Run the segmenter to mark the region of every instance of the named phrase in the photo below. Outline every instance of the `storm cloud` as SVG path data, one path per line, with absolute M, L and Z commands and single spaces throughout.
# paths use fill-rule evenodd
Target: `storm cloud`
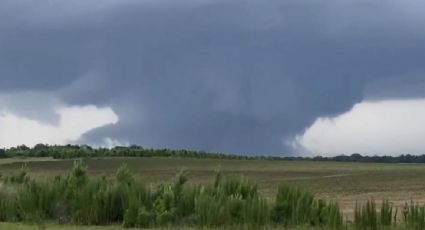
M 77 142 L 98 145 L 108 138 L 117 143 L 139 144 L 148 147 L 188 148 L 245 154 L 297 154 L 291 143 L 294 137 L 303 133 L 320 117 L 333 117 L 351 110 L 354 105 L 363 101 L 375 100 L 425 98 L 425 30 L 424 4 L 418 0 L 374 2 L 362 0 L 316 2 L 300 0 L 270 1 L 224 1 L 194 0 L 184 1 L 158 0 L 132 1 L 126 0 L 55 2 L 7 0 L 0 3 L 0 90 L 2 97 L 0 108 L 7 109 L 20 116 L 54 123 L 59 121 L 55 112 L 57 101 L 70 106 L 93 105 L 112 108 L 120 120 L 116 124 L 100 127 L 84 134 Z M 28 94 L 48 95 L 49 100 L 38 100 Z M 31 110 L 24 109 L 31 103 Z

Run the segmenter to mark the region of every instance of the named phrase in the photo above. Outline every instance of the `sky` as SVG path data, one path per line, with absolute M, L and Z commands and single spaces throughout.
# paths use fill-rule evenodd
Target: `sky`
M 425 4 L 419 0 L 399 0 L 376 1 L 361 0 L 327 1 L 299 0 L 182 0 L 87 0 L 59 1 L 1 0 L 0 5 L 0 147 L 6 148 L 22 144 L 31 146 L 37 143 L 56 144 L 89 144 L 95 146 L 140 145 L 151 148 L 181 148 L 250 155 L 333 155 L 359 153 L 373 155 L 425 154 L 425 142 L 421 140 L 425 133 Z

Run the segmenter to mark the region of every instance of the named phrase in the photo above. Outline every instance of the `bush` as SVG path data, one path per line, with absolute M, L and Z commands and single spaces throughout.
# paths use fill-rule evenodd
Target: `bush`
M 126 164 L 123 164 L 117 171 L 115 175 L 116 175 L 116 178 L 119 183 L 128 185 L 132 185 L 135 181 L 133 176 Z
M 279 187 L 272 215 L 274 222 L 288 226 L 311 225 L 311 226 L 324 227 L 336 229 L 339 229 L 343 227 L 343 219 L 339 207 L 336 203 L 327 203 L 322 200 L 316 200 L 313 194 L 303 190 L 296 188 L 285 186 Z

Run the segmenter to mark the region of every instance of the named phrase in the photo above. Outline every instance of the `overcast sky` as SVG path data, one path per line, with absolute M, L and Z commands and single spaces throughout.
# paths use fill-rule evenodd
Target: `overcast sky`
M 85 0 L 59 1 L 1 0 L 0 5 L 0 147 L 8 147 L 20 144 L 33 145 L 37 143 L 60 144 L 73 143 L 100 146 L 129 145 L 134 144 L 150 147 L 184 148 L 242 154 L 272 155 L 315 154 L 329 155 L 358 153 L 369 154 L 425 154 L 425 22 L 425 2 L 418 0 L 392 0 L 380 1 L 358 0 L 333 1 L 295 0 L 182 0 Z

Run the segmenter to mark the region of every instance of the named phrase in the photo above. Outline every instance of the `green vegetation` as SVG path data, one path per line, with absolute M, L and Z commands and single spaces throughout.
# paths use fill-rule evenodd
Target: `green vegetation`
M 258 157 L 253 157 L 220 153 L 208 153 L 204 151 L 197 151 L 181 149 L 182 150 L 164 149 L 146 149 L 140 146 L 122 147 L 116 147 L 111 149 L 105 148 L 95 148 L 85 145 L 80 145 L 50 146 L 42 144 L 38 144 L 32 148 L 23 145 L 6 149 L 0 149 L 0 158 L 27 158 L 50 157 L 56 159 L 70 159 L 86 157 L 168 157 L 199 158 L 222 159 L 255 159 Z
M 356 201 L 363 202 L 372 197 L 379 202 L 386 199 L 391 200 L 394 206 L 398 208 L 400 218 L 402 209 L 405 203 L 411 200 L 421 201 L 425 200 L 425 167 L 421 164 L 393 164 L 371 163 L 337 162 L 282 161 L 262 160 L 238 160 L 160 157 L 136 158 L 110 157 L 112 158 L 82 158 L 83 163 L 88 166 L 90 176 L 99 177 L 106 176 L 111 178 L 122 164 L 126 164 L 133 174 L 136 180 L 142 180 L 146 183 L 156 185 L 164 181 L 168 181 L 172 178 L 184 167 L 187 173 L 188 184 L 200 184 L 205 185 L 213 183 L 215 177 L 214 170 L 219 166 L 224 177 L 239 178 L 243 176 L 257 185 L 258 192 L 269 201 L 275 198 L 279 185 L 283 184 L 304 189 L 313 192 L 319 198 L 331 201 L 338 201 L 345 217 L 353 218 Z M 43 181 L 52 179 L 56 176 L 66 176 L 67 172 L 72 169 L 74 160 L 58 160 L 54 161 L 50 158 L 39 158 L 41 160 L 26 162 L 27 175 L 34 179 Z M 0 175 L 7 176 L 14 175 L 26 164 L 21 162 L 2 164 L 3 161 L 10 161 L 10 159 L 0 159 Z
M 407 202 L 403 208 L 403 219 L 408 227 L 412 229 L 421 229 L 419 230 L 425 229 L 425 207 L 418 204 L 416 204 L 412 201 L 409 206 Z
M 368 230 L 389 229 L 393 227 L 399 226 L 399 228 L 421 230 L 425 229 L 425 206 L 412 202 L 410 204 L 406 203 L 402 209 L 402 215 L 400 219 L 398 213 L 398 209 L 393 207 L 393 206 L 390 202 L 386 200 L 382 202 L 380 210 L 376 209 L 376 204 L 374 200 L 368 200 L 365 204 L 361 205 L 356 205 L 354 217 L 354 225 L 355 229 L 364 230 Z M 398 219 L 401 222 L 397 224 Z
M 341 226 L 350 229 L 423 229 L 425 216 L 423 205 L 425 186 L 425 167 L 421 164 L 402 164 L 281 160 L 242 158 L 229 159 L 225 158 L 170 156 L 156 157 L 119 157 L 119 155 L 107 157 L 81 157 L 79 170 L 75 170 L 74 159 L 55 159 L 49 156 L 37 157 L 24 155 L 0 159 L 0 210 L 8 210 L 0 213 L 0 219 L 9 223 L 0 223 L 0 229 L 40 229 L 36 226 L 45 226 L 49 229 L 97 229 L 93 227 L 81 227 L 85 225 L 111 226 L 110 229 L 121 229 L 132 226 L 139 228 L 170 229 L 232 229 L 236 228 L 269 229 L 337 229 Z M 228 195 L 227 191 L 234 191 L 237 186 L 243 187 L 243 194 L 252 194 L 245 191 L 255 191 L 254 195 Z M 31 223 L 36 225 L 19 225 L 22 223 Z M 118 212 L 110 212 L 112 206 Z M 58 205 L 50 205 L 50 200 Z M 123 202 L 129 206 L 118 205 Z M 221 170 L 214 171 L 219 165 Z M 24 202 L 17 206 L 17 201 Z M 187 169 L 180 174 L 182 168 Z M 46 194 L 38 196 L 33 194 Z
M 82 158 L 83 163 L 88 166 L 90 175 L 99 176 L 103 175 L 112 176 L 122 164 L 126 164 L 136 178 L 141 178 L 148 183 L 157 183 L 171 178 L 179 172 L 181 168 L 187 169 L 187 177 L 190 183 L 207 184 L 214 180 L 214 170 L 217 166 L 221 166 L 221 172 L 227 176 L 236 177 L 244 176 L 258 185 L 259 192 L 268 199 L 273 199 L 280 184 L 285 184 L 305 189 L 313 192 L 321 198 L 340 201 L 344 212 L 354 210 L 356 201 L 361 201 L 373 197 L 379 201 L 385 199 L 393 200 L 396 206 L 403 206 L 406 201 L 425 199 L 425 184 L 423 179 L 425 175 L 425 167 L 421 164 L 393 164 L 371 163 L 337 162 L 284 161 L 260 160 L 237 160 L 160 157 L 136 158 L 112 157 L 108 158 Z M 33 178 L 44 179 L 58 175 L 65 175 L 73 166 L 73 160 L 59 160 L 53 161 L 49 158 L 40 158 L 45 160 L 27 162 L 28 174 Z M 7 175 L 12 172 L 19 171 L 25 164 L 21 162 L 2 164 L 2 160 L 9 161 L 11 159 L 0 159 L 0 174 Z
M 255 160 L 266 160 L 307 161 L 313 161 L 360 162 L 391 163 L 425 163 L 425 155 L 418 156 L 409 154 L 397 156 L 365 156 L 355 153 L 349 156 L 343 155 L 332 157 L 324 157 L 320 156 L 312 157 L 290 156 L 251 156 L 230 154 L 218 153 L 211 153 L 203 151 L 199 151 L 180 149 L 181 150 L 165 149 L 147 149 L 140 146 L 135 146 L 125 147 L 119 146 L 111 149 L 105 148 L 93 148 L 87 145 L 77 145 L 51 146 L 42 144 L 38 144 L 31 148 L 23 145 L 6 149 L 0 149 L 0 158 L 29 158 L 50 157 L 56 159 L 68 159 L 94 157 L 178 157 L 189 158 L 224 159 Z
M 125 230 L 122 226 L 117 225 L 103 226 L 85 226 L 69 225 L 59 224 L 49 223 L 45 223 L 37 225 L 26 223 L 18 223 L 0 222 L 0 229 L 9 230 Z M 180 228 L 175 228 L 172 230 L 177 230 Z M 195 230 L 193 229 L 189 229 L 189 228 L 185 230 Z
M 155 188 L 147 186 L 142 182 L 136 179 L 125 165 L 119 168 L 113 177 L 90 177 L 85 166 L 79 161 L 75 161 L 73 169 L 64 177 L 60 176 L 44 181 L 31 179 L 23 172 L 4 177 L 0 197 L 0 221 L 40 223 L 46 221 L 82 225 L 100 225 L 121 224 L 125 227 L 138 227 L 142 228 L 176 226 L 219 227 L 230 227 L 228 226 L 255 228 L 277 225 L 286 226 L 306 226 L 327 227 L 337 229 L 342 228 L 342 216 L 336 204 L 329 204 L 322 200 L 317 200 L 310 193 L 289 187 L 283 187 L 279 190 L 275 204 L 271 204 L 258 193 L 256 184 L 244 179 L 223 179 L 220 171 L 216 172 L 214 183 L 207 185 L 188 185 L 184 172 L 180 172 L 171 182 L 158 184 Z
M 325 226 L 329 229 L 341 229 L 343 226 L 343 218 L 337 203 L 327 203 L 323 200 L 318 200 L 310 193 L 299 189 L 286 186 L 281 186 L 278 191 L 274 207 L 272 212 L 274 221 L 278 223 L 282 223 L 286 226 L 296 226 L 310 224 L 314 226 Z
M 159 228 L 188 229 L 193 228 L 224 229 L 277 229 L 281 228 L 302 229 L 425 229 L 425 206 L 412 202 L 398 208 L 387 200 L 379 204 L 372 200 L 357 204 L 352 217 L 344 216 L 337 202 L 329 202 L 316 196 L 304 189 L 291 185 L 283 185 L 278 188 L 274 198 L 265 197 L 258 191 L 258 185 L 245 177 L 239 178 L 224 176 L 221 170 L 216 170 L 209 183 L 194 183 L 189 181 L 185 171 L 181 171 L 170 181 L 148 185 L 133 173 L 127 165 L 121 165 L 113 174 L 91 176 L 83 161 L 74 161 L 72 169 L 67 173 L 45 178 L 31 177 L 28 166 L 18 170 L 12 170 L 1 177 L 0 202 L 0 222 L 31 223 L 42 228 L 51 225 L 51 229 L 68 228 L 64 224 L 80 226 L 111 226 L 111 229 L 132 228 Z M 17 229 L 32 227 L 3 223 L 2 225 L 10 225 Z M 48 223 L 62 224 L 57 226 Z

